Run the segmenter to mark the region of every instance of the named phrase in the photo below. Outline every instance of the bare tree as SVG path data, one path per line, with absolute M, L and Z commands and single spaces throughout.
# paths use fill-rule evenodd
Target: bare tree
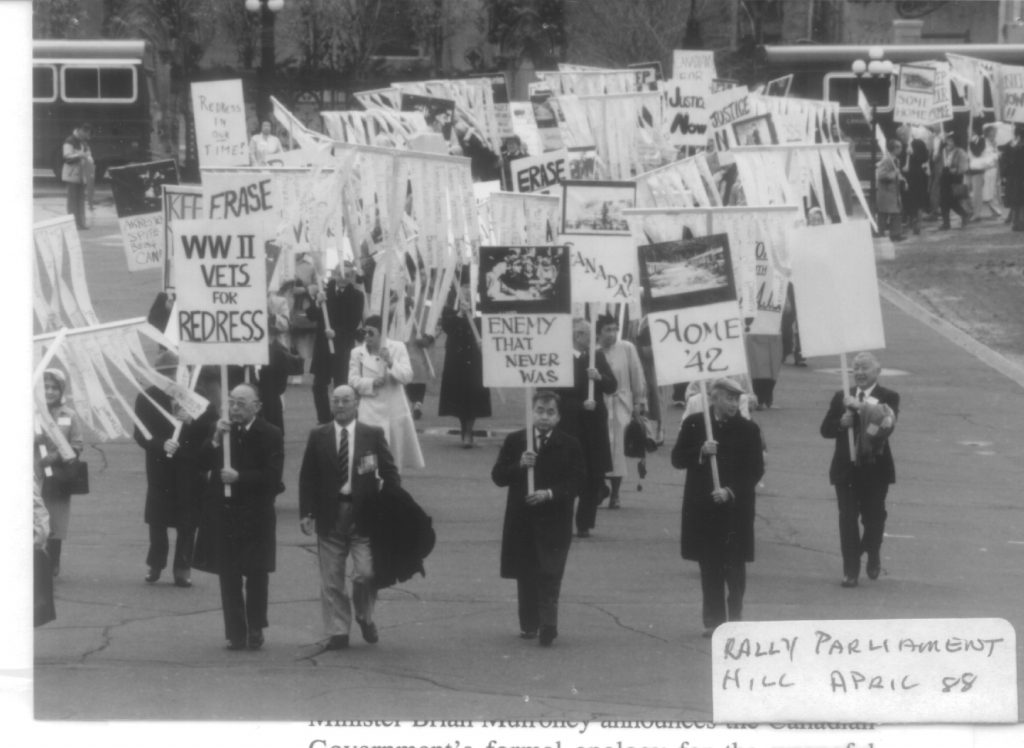
M 432 60 L 432 74 L 438 74 L 445 68 L 444 52 L 450 39 L 471 24 L 479 31 L 483 31 L 485 27 L 485 18 L 480 12 L 481 4 L 473 0 L 414 0 L 406 5 L 412 28 L 418 42 Z
M 81 0 L 33 0 L 33 37 L 39 39 L 68 39 L 79 38 L 81 34 L 82 22 L 87 19 L 87 14 L 83 7 Z

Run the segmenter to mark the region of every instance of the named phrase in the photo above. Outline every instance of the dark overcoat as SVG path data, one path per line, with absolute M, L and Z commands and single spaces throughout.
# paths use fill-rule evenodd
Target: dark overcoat
M 720 422 L 712 418 L 712 436 L 718 444 L 717 461 L 721 486 L 734 492 L 734 500 L 717 505 L 710 494 L 714 488 L 710 460 L 701 455 L 701 447 L 707 439 L 703 413 L 695 413 L 684 420 L 671 456 L 673 467 L 686 470 L 681 528 L 681 555 L 685 559 L 698 561 L 720 555 L 721 547 L 738 560 L 749 562 L 754 560 L 755 489 L 764 472 L 762 445 L 760 429 L 755 423 L 738 415 Z
M 845 409 L 842 390 L 834 394 L 820 428 L 821 437 L 835 440 L 833 456 L 830 464 L 829 478 L 832 485 L 841 484 L 849 481 L 854 462 L 850 458 L 849 439 L 846 431 L 840 428 L 839 421 Z M 869 472 L 877 481 L 887 485 L 895 483 L 894 459 L 887 439 L 881 453 L 873 463 L 861 466 L 861 470 Z M 876 384 L 870 396 L 890 407 L 898 420 L 900 399 L 898 393 Z M 854 433 L 858 434 L 860 427 L 860 416 L 854 412 Z M 853 386 L 848 394 L 855 395 L 857 388 Z
M 334 334 L 334 357 L 331 356 L 323 317 L 320 307 L 311 303 L 306 311 L 306 315 L 316 326 L 314 346 L 309 370 L 315 375 L 326 376 L 338 383 L 347 382 L 350 354 L 356 343 L 356 333 L 363 319 L 364 305 L 364 294 L 350 284 L 339 291 L 335 283 L 332 279 L 326 284 L 324 306 Z
M 435 537 L 431 519 L 406 490 L 392 483 L 384 486 L 370 506 L 370 541 L 373 564 L 373 581 L 375 589 L 382 589 L 407 580 L 417 573 L 425 575 L 423 560 L 434 547 Z
M 602 351 L 595 351 L 595 367 L 602 378 L 594 383 L 595 410 L 587 410 L 582 406 L 587 399 L 589 378 L 586 373 L 589 357 L 586 352 L 574 357 L 574 387 L 555 389 L 561 399 L 559 429 L 575 437 L 580 443 L 588 476 L 601 478 L 612 469 L 612 464 L 608 426 L 608 414 L 604 396 L 614 394 L 618 389 L 618 383 Z
M 538 453 L 534 472 L 536 489 L 551 489 L 553 498 L 530 507 L 526 502 L 527 488 L 527 470 L 519 465 L 520 459 L 526 448 L 526 431 L 520 430 L 507 435 L 492 471 L 492 479 L 497 486 L 508 487 L 500 559 L 500 573 L 503 578 L 518 578 L 535 573 L 559 576 L 563 574 L 572 535 L 573 504 L 584 478 L 584 467 L 581 447 L 577 439 L 557 429 L 552 430 L 546 444 Z
M 230 434 L 231 444 L 231 467 L 239 473 L 239 480 L 231 485 L 231 497 L 226 497 L 220 473 L 223 462 L 223 446 L 213 446 L 212 437 L 205 440 L 199 451 L 199 466 L 211 471 L 208 489 L 203 503 L 193 562 L 194 568 L 213 573 L 231 572 L 245 574 L 274 571 L 276 566 L 276 525 L 275 496 L 284 489 L 281 482 L 284 454 L 282 432 L 257 415 L 248 431 L 233 424 Z
M 482 355 L 469 322 L 463 315 L 446 306 L 441 318 L 441 326 L 446 335 L 445 354 L 439 401 L 439 415 L 456 417 L 462 419 L 472 419 L 491 416 L 491 402 L 489 389 L 483 386 L 483 374 Z

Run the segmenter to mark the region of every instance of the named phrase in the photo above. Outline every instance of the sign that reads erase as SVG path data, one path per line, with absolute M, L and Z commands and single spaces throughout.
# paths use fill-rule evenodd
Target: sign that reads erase
M 885 723 L 1018 722 L 1015 631 L 1005 619 L 893 619 L 889 620 L 852 620 L 737 622 L 724 624 L 715 630 L 712 642 L 713 713 L 715 722 L 856 722 Z
M 569 155 L 566 149 L 556 151 L 546 152 L 541 155 L 517 159 L 510 162 L 513 190 L 520 193 L 537 192 L 547 192 L 555 188 L 560 191 L 560 185 L 567 177 L 567 169 L 566 165 Z
M 497 315 L 483 315 L 482 353 L 484 386 L 517 388 L 534 387 L 573 387 L 572 314 L 531 315 L 525 314 L 501 314 Z

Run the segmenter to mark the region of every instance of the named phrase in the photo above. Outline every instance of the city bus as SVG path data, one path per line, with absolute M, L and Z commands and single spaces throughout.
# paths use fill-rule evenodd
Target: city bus
M 77 125 L 88 121 L 92 126 L 91 146 L 99 180 L 109 167 L 150 160 L 160 149 L 156 127 L 160 119 L 159 102 L 156 95 L 155 68 L 149 44 L 142 40 L 35 40 L 33 44 L 33 112 L 34 170 L 60 175 L 62 144 Z

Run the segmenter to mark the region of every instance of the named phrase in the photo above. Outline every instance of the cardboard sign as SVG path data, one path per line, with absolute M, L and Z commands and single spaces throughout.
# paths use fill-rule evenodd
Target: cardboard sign
M 572 314 L 533 315 L 527 314 L 500 314 L 496 315 L 483 315 L 482 334 L 483 381 L 485 387 L 573 387 Z
M 925 124 L 929 122 L 934 104 L 934 96 L 930 93 L 925 93 L 914 91 L 897 90 L 895 94 L 893 120 L 897 122 L 912 124 Z
M 788 243 L 791 251 L 792 273 L 802 351 L 806 357 L 885 348 L 885 344 L 871 230 L 869 222 L 861 220 L 825 225 L 792 229 Z
M 744 324 L 737 301 L 732 300 L 707 305 L 660 312 L 650 312 L 647 317 L 650 328 L 657 383 L 664 385 L 747 373 L 747 359 L 743 333 Z
M 935 62 L 931 64 L 935 71 L 935 80 L 933 94 L 933 103 L 928 122 L 934 124 L 953 120 L 953 105 L 951 93 L 951 65 L 947 62 Z
M 723 90 L 710 96 L 709 125 L 717 142 L 715 147 L 719 150 L 727 150 L 731 141 L 730 137 L 733 123 L 752 117 L 754 113 L 748 94 L 748 90 L 743 85 Z
M 998 88 L 1001 93 L 1001 114 L 1000 119 L 1005 122 L 1024 123 L 1024 66 L 1000 65 L 998 75 Z
M 788 97 L 794 78 L 794 74 L 789 74 L 778 78 L 770 80 L 765 84 L 764 94 L 769 96 Z
M 784 273 L 776 257 L 776 251 L 770 235 L 764 234 L 756 241 L 754 249 L 755 255 L 756 313 L 750 329 L 751 334 L 775 335 L 780 333 L 782 322 L 782 314 L 789 282 L 788 274 Z
M 697 238 L 668 241 L 638 247 L 638 257 L 642 291 L 641 299 L 644 312 L 676 310 L 725 301 L 736 302 L 737 296 L 728 237 L 724 234 L 715 234 Z
M 251 216 L 226 220 L 206 219 L 180 222 L 175 226 L 173 273 L 176 292 L 176 317 L 169 324 L 177 326 L 180 340 L 179 355 L 185 364 L 264 364 L 268 362 L 268 329 L 265 243 L 271 238 L 270 222 Z
M 568 314 L 571 310 L 570 258 L 567 246 L 541 245 L 537 246 L 485 246 L 479 248 L 479 310 L 485 314 L 516 313 L 523 314 Z
M 528 155 L 535 156 L 543 153 L 541 140 L 534 117 L 533 108 L 531 102 L 511 101 L 509 107 L 512 127 L 514 134 L 520 141 L 520 151 Z
M 561 191 L 560 185 L 567 177 L 567 163 L 569 156 L 568 151 L 561 150 L 513 160 L 510 164 L 513 191 L 522 193 L 535 192 L 557 194 Z
M 176 221 L 202 218 L 202 188 L 197 185 L 167 185 L 163 191 L 163 222 L 165 235 L 164 240 L 164 290 L 173 290 L 172 277 L 173 252 L 166 249 L 172 246 L 173 238 L 173 225 Z
M 165 242 L 163 207 L 163 190 L 165 185 L 176 185 L 178 181 L 177 165 L 173 159 L 111 168 L 108 172 L 124 245 L 129 272 L 162 267 L 164 262 Z
M 1016 632 L 1005 619 L 951 619 L 847 620 L 731 622 L 716 628 L 712 641 L 713 714 L 715 722 L 776 723 L 795 721 L 810 723 L 1017 722 Z
M 659 83 L 665 98 L 664 118 L 667 138 L 673 146 L 706 146 L 710 114 L 709 110 L 710 94 L 706 83 L 701 80 L 687 80 L 673 79 Z
M 680 80 L 701 81 L 708 83 L 713 79 L 717 78 L 717 73 L 713 51 L 673 50 L 672 78 Z
M 450 140 L 455 120 L 455 100 L 402 92 L 401 97 L 401 111 L 422 113 L 427 125 L 432 131 L 441 135 L 445 141 Z
M 592 234 L 588 235 L 563 235 L 558 241 L 569 246 L 573 303 L 624 303 L 639 300 L 639 275 L 632 236 L 615 234 Z
M 248 137 L 242 84 L 240 79 L 191 83 L 192 104 L 199 162 L 201 167 L 214 166 L 249 166 Z

